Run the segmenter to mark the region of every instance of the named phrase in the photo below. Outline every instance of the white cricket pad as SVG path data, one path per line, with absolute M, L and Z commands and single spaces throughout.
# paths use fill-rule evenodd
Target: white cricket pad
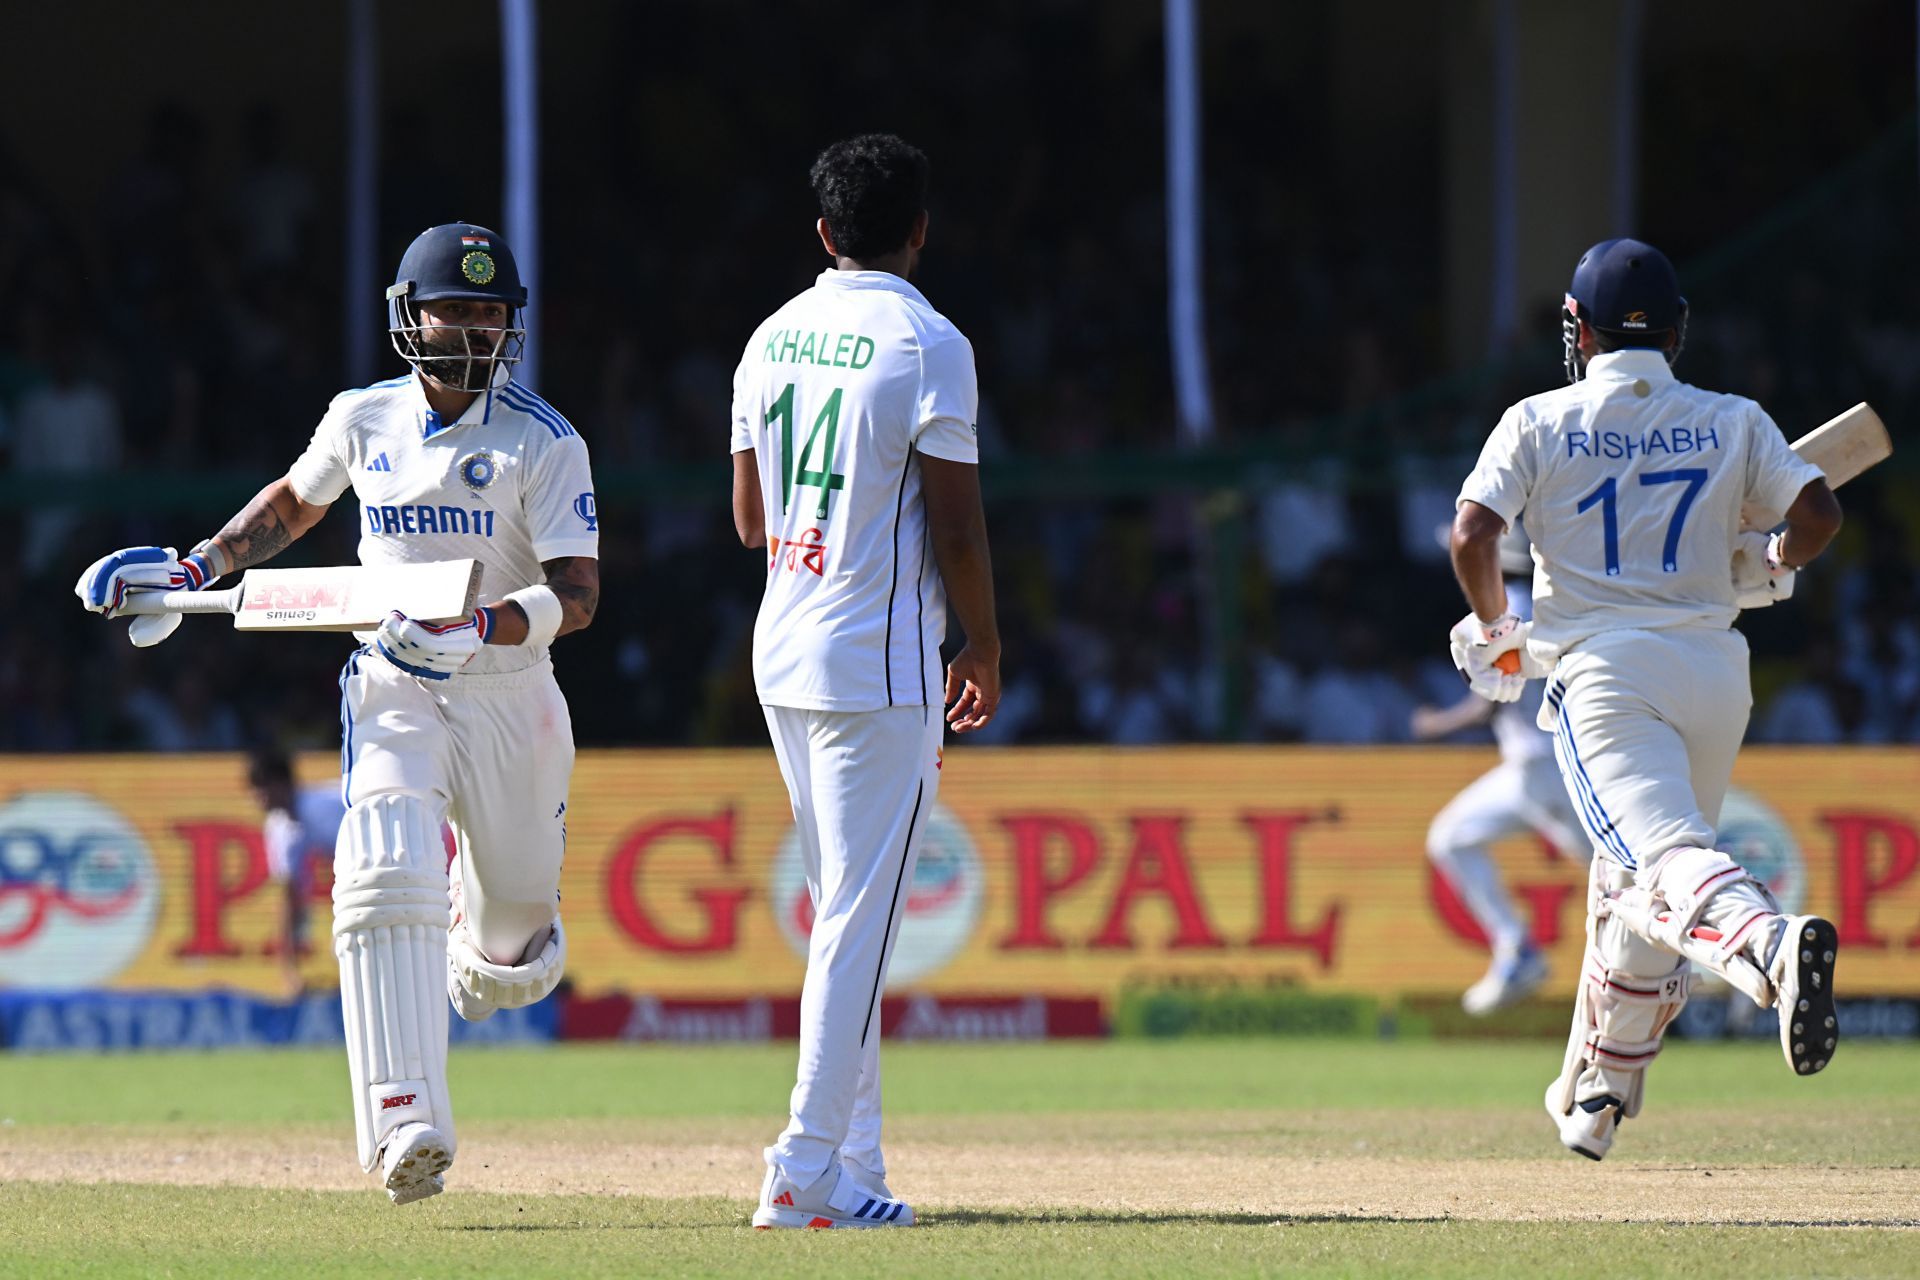
M 449 938 L 449 995 L 453 1006 L 465 1021 L 482 1021 L 498 1009 L 524 1007 L 538 1002 L 553 991 L 563 977 L 566 955 L 566 939 L 560 920 L 556 915 L 544 942 L 534 957 L 516 965 L 504 965 L 488 960 L 473 942 L 463 920 L 455 924 Z
M 334 946 L 340 965 L 344 1024 L 354 1098 L 358 1153 L 363 1169 L 371 1172 L 380 1161 L 381 1144 L 397 1127 L 414 1122 L 431 1126 L 444 1141 L 450 1160 L 455 1138 L 446 1078 L 448 1006 L 442 995 L 447 961 L 446 880 L 438 814 L 425 798 L 403 794 L 383 794 L 355 804 L 344 818 L 336 847 Z
M 1722 851 L 1684 846 L 1671 852 L 1645 874 L 1645 885 L 1627 888 L 1613 896 L 1603 909 L 1641 937 L 1684 956 L 1725 979 L 1764 1008 L 1773 1005 L 1776 993 L 1766 971 L 1780 927 L 1779 905 L 1762 883 Z
M 1610 1148 L 1614 1122 L 1637 1115 L 1644 1100 L 1644 1073 L 1660 1049 L 1664 1035 L 1688 1000 L 1690 960 L 1635 933 L 1617 918 L 1600 915 L 1596 908 L 1632 874 L 1603 858 L 1592 863 L 1587 945 L 1571 1031 L 1561 1074 L 1547 1091 L 1546 1104 L 1568 1147 L 1597 1160 Z M 1618 1104 L 1611 1115 L 1594 1112 L 1575 1113 L 1580 1104 L 1611 1096 Z

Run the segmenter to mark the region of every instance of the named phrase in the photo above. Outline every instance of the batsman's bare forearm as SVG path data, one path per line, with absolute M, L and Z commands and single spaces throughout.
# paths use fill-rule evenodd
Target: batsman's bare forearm
M 1842 508 L 1823 477 L 1805 486 L 1785 514 L 1786 523 L 1779 549 L 1783 563 L 1795 568 L 1803 567 L 1822 553 L 1840 530 L 1843 520 Z
M 326 506 L 304 502 L 295 494 L 288 478 L 282 477 L 264 488 L 208 542 L 215 554 L 215 564 L 221 573 L 236 571 L 262 564 L 284 550 L 317 523 L 327 510 Z
M 584 629 L 590 625 L 596 612 L 600 594 L 598 560 L 592 556 L 558 557 L 542 563 L 547 586 L 559 600 L 562 608 L 562 620 L 555 637 Z M 487 606 L 495 611 L 493 628 L 487 639 L 489 644 L 516 645 L 525 643 L 529 630 L 529 619 L 518 602 L 501 600 Z
M 1450 554 L 1456 577 L 1473 613 L 1484 622 L 1492 622 L 1508 612 L 1508 600 L 1499 560 L 1499 541 L 1506 528 L 1505 520 L 1496 512 L 1471 500 L 1460 502 L 1452 528 Z
M 930 540 L 934 557 L 951 606 L 963 629 L 967 646 L 983 659 L 998 662 L 1001 650 L 993 590 L 991 561 L 977 466 L 922 456 L 921 464 Z

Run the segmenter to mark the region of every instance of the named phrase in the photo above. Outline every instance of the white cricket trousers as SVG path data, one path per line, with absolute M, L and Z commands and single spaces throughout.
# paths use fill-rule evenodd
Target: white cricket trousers
M 375 648 L 355 652 L 342 673 L 342 800 L 349 808 L 384 792 L 419 796 L 452 828 L 468 928 L 475 943 L 496 964 L 518 964 L 530 943 L 542 941 L 558 909 L 558 890 L 566 837 L 565 810 L 575 750 L 567 705 L 547 660 L 516 672 L 461 675 L 442 681 L 419 679 L 388 663 Z
M 1585 640 L 1559 661 L 1550 676 L 1538 724 L 1553 734 L 1558 761 L 1575 809 L 1597 853 L 1640 875 L 1677 846 L 1715 848 L 1718 819 L 1751 709 L 1747 643 L 1738 631 L 1705 627 L 1678 627 L 1669 629 L 1607 631 Z
M 825 1172 L 836 1150 L 881 1176 L 879 1058 L 880 1000 L 923 835 L 938 789 L 943 723 L 940 707 L 906 706 L 867 712 L 831 712 L 768 705 L 764 709 L 778 762 L 790 796 L 814 917 L 801 1002 L 798 1078 L 790 1100 L 790 1122 L 765 1158 L 798 1186 L 808 1186 Z
M 1565 785 L 1553 760 L 1542 755 L 1522 760 L 1505 760 L 1464 788 L 1433 819 L 1426 839 L 1429 856 L 1486 934 L 1495 956 L 1506 957 L 1520 952 L 1527 940 L 1527 929 L 1506 890 L 1488 847 L 1493 843 L 1530 832 L 1547 839 L 1562 855 L 1585 862 L 1590 856 L 1586 837 L 1577 824 Z

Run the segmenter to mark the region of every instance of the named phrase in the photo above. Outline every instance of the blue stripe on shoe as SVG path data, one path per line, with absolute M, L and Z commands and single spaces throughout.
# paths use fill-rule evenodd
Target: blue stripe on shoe
M 867 1214 L 879 1202 L 874 1198 L 869 1198 L 859 1210 L 855 1211 L 853 1216 L 857 1218 L 864 1218 Z
M 903 1202 L 899 1202 L 894 1205 L 891 1213 L 887 1215 L 886 1220 L 890 1222 L 898 1218 L 905 1206 Z

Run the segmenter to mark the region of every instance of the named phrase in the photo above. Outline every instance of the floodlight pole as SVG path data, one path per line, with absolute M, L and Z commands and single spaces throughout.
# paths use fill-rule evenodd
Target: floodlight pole
M 1197 44 L 1197 0 L 1164 0 L 1166 155 L 1169 325 L 1174 379 L 1181 438 L 1191 444 L 1210 441 L 1214 426 L 1204 320 L 1200 112 L 1200 73 Z
M 538 329 L 532 318 L 540 303 L 539 156 L 539 88 L 537 0 L 500 0 L 505 153 L 502 233 L 513 248 L 522 283 L 529 289 L 530 299 L 522 317 L 528 336 L 516 374 L 515 379 L 530 387 L 538 385 Z

